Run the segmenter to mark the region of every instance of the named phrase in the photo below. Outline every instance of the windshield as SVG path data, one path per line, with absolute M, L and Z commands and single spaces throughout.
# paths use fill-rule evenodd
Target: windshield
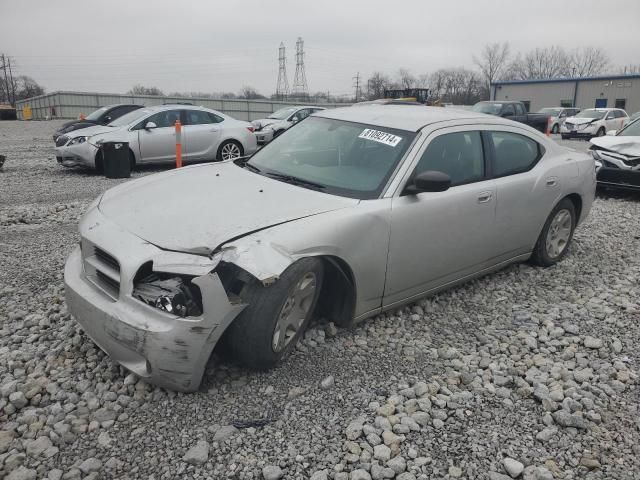
M 116 127 L 124 126 L 134 122 L 140 118 L 148 114 L 152 113 L 150 110 L 142 108 L 144 109 L 138 109 L 128 113 L 110 123 L 109 126 Z
M 86 117 L 86 120 L 99 120 L 100 117 L 107 111 L 107 107 L 102 107 L 97 110 L 93 112 Z
M 580 118 L 599 119 L 603 118 L 606 113 L 606 112 L 602 111 L 592 110 L 584 110 L 575 115 L 576 118 Z
M 282 109 L 278 110 L 267 117 L 267 118 L 272 119 L 284 120 L 285 119 L 299 109 L 296 107 L 287 107 Z
M 543 108 L 537 113 L 540 113 L 552 116 L 557 116 L 561 113 L 562 109 L 558 108 Z
M 494 115 L 499 115 L 502 105 L 501 103 L 483 102 L 479 102 L 472 107 L 472 111 L 482 113 Z
M 260 174 L 269 176 L 305 187 L 351 198 L 366 199 L 378 198 L 394 170 L 415 137 L 416 133 L 407 131 L 323 118 L 309 117 L 303 122 L 285 132 L 255 154 L 248 163 L 250 168 L 260 170 Z
M 623 130 L 618 133 L 618 136 L 636 136 L 640 137 L 640 118 L 628 124 Z

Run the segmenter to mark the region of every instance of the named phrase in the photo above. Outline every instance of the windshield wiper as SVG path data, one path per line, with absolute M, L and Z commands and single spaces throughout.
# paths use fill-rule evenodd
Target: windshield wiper
M 327 187 L 321 184 L 306 180 L 295 176 L 277 173 L 267 173 L 266 175 L 275 179 L 281 180 L 285 182 L 300 186 L 305 186 L 318 189 L 324 189 Z
M 245 168 L 247 168 L 257 173 L 260 173 L 261 171 L 262 170 L 253 165 L 248 162 L 245 162 L 244 165 L 241 165 Z

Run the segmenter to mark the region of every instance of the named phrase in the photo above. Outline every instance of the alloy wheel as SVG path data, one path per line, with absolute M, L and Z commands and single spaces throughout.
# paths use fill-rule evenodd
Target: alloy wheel
M 547 232 L 545 244 L 547 253 L 551 258 L 557 258 L 563 253 L 567 246 L 572 232 L 572 216 L 570 211 L 566 209 L 562 209 L 557 212 L 552 221 Z
M 240 147 L 234 143 L 226 143 L 222 148 L 221 152 L 222 160 L 232 160 L 240 157 L 241 155 Z
M 272 348 L 274 352 L 281 352 L 287 347 L 296 336 L 300 329 L 303 325 L 313 303 L 315 295 L 317 283 L 316 275 L 312 272 L 308 272 L 299 280 L 290 292 L 278 316 L 272 339 Z

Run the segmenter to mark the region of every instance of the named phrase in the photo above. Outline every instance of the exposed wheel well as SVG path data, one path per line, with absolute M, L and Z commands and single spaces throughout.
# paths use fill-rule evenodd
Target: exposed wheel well
M 578 222 L 581 216 L 582 206 L 582 201 L 581 196 L 575 193 L 573 193 L 564 198 L 568 198 L 573 204 L 575 208 L 576 212 L 576 223 Z
M 322 316 L 339 325 L 345 327 L 349 326 L 353 320 L 357 293 L 353 272 L 346 262 L 338 257 L 332 256 L 321 256 L 325 269 L 324 280 L 316 308 L 315 316 Z
M 104 169 L 104 161 L 103 156 L 102 149 L 98 149 L 95 156 L 95 169 L 97 173 L 103 173 Z
M 130 148 L 129 149 L 130 168 L 132 171 L 135 170 L 137 162 L 136 159 L 134 151 Z

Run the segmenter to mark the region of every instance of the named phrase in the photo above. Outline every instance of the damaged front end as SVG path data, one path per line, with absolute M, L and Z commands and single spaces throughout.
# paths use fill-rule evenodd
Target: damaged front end
M 629 155 L 611 150 L 594 144 L 591 148 L 592 156 L 596 162 L 597 180 L 598 184 L 605 186 L 609 186 L 621 188 L 640 189 L 640 156 L 634 155 Z
M 146 276 L 134 284 L 133 297 L 138 299 L 147 304 L 170 314 L 174 314 L 181 317 L 192 317 L 199 316 L 203 313 L 201 292 L 196 286 L 192 284 L 190 279 L 177 276 L 171 276 L 168 274 L 161 275 L 153 273 Z

